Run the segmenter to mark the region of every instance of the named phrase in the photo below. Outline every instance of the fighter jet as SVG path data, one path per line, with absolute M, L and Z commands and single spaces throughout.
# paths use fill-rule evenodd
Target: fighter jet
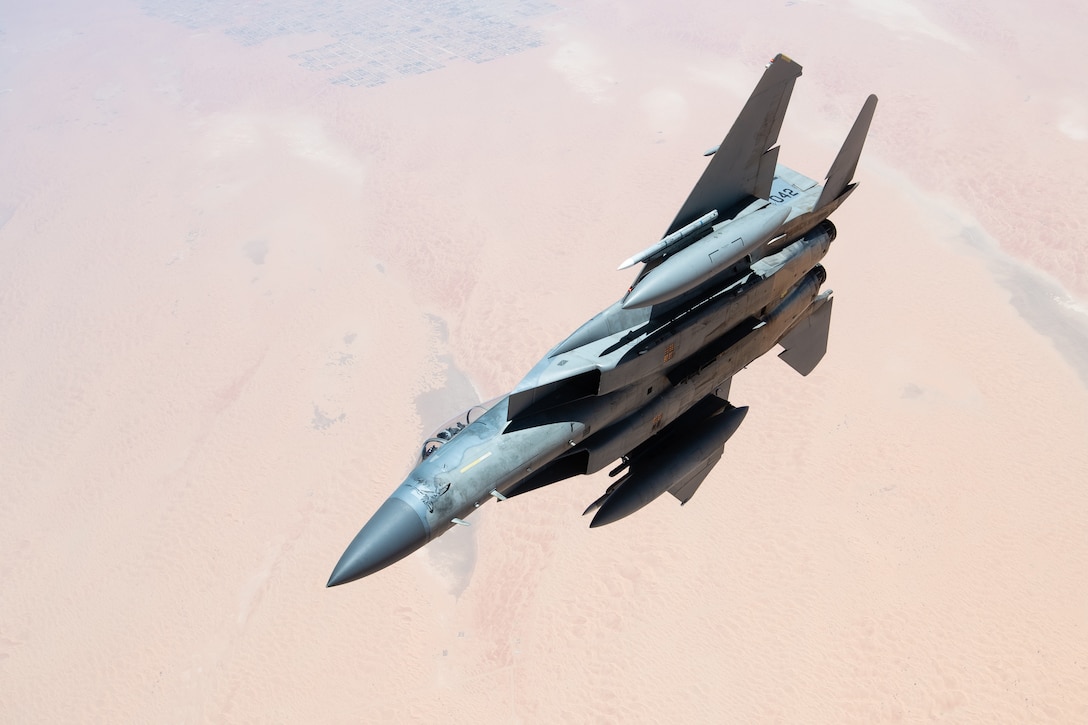
M 810 373 L 825 355 L 832 307 L 831 290 L 820 292 L 827 275 L 820 264 L 837 232 L 828 217 L 857 187 L 852 181 L 878 98 L 869 95 L 822 185 L 778 163 L 777 137 L 801 66 L 781 53 L 772 60 L 721 145 L 711 151 L 708 166 L 660 240 L 624 261 L 619 269 L 642 265 L 626 294 L 549 351 L 510 393 L 460 414 L 424 441 L 415 468 L 361 529 L 336 564 L 327 585 L 331 587 L 360 579 L 395 563 L 455 526 L 470 526 L 469 516 L 491 498 L 499 501 L 579 475 L 593 474 L 618 461 L 609 474 L 614 481 L 584 512 L 594 514 L 590 527 L 613 523 L 637 511 L 667 491 L 685 505 L 723 454 L 724 446 L 748 411 L 727 401 L 733 375 L 779 344 L 784 349 L 778 356 L 802 375 Z

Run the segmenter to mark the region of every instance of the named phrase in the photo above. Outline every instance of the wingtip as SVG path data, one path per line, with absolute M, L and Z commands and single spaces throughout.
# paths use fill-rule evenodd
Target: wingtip
M 802 66 L 796 61 L 784 53 L 778 53 L 767 65 L 768 68 L 776 64 L 781 64 L 784 66 L 792 66 L 796 67 L 799 76 L 802 69 Z

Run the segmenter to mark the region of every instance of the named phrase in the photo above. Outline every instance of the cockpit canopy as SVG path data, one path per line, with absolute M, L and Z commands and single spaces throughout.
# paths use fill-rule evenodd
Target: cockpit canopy
M 443 445 L 470 425 L 497 403 L 502 398 L 496 398 L 486 402 L 475 405 L 449 420 L 433 432 L 423 443 L 418 463 L 427 458 Z

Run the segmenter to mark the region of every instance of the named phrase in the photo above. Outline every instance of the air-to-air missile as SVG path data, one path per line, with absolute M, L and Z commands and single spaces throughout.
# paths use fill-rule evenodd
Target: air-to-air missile
M 708 166 L 661 240 L 621 263 L 620 268 L 643 265 L 626 294 L 549 351 L 509 394 L 474 407 L 447 423 L 424 442 L 416 466 L 354 538 L 332 571 L 328 587 L 354 581 L 395 563 L 456 525 L 469 526 L 468 516 L 489 499 L 505 499 L 578 475 L 592 474 L 618 462 L 609 474 L 616 480 L 584 513 L 594 513 L 591 528 L 627 517 L 667 491 L 684 504 L 694 495 L 748 412 L 727 402 L 732 376 L 779 344 L 782 359 L 804 376 L 813 370 L 825 354 L 832 306 L 831 290 L 820 292 L 827 275 L 820 264 L 837 232 L 828 217 L 855 189 L 852 179 L 878 99 L 868 97 L 822 185 L 778 163 L 777 138 L 800 65 L 780 54 L 769 65 L 723 142 L 711 152 Z

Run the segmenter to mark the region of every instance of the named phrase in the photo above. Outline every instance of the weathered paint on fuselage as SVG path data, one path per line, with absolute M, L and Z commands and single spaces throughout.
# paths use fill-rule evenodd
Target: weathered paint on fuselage
M 508 397 L 504 397 L 478 419 L 417 465 L 393 495 L 403 500 L 413 507 L 423 520 L 428 531 L 428 538 L 432 540 L 454 526 L 453 519 L 464 519 L 491 497 L 493 489 L 502 494 L 539 467 L 554 459 L 571 447 L 571 441 L 581 441 L 583 424 L 577 421 L 556 422 L 528 430 L 505 432 Z
M 508 395 L 417 465 L 393 495 L 413 507 L 427 526 L 429 540 L 436 538 L 492 498 L 492 490 L 505 496 L 520 482 L 564 454 L 583 447 L 589 454 L 587 474 L 601 469 L 667 425 L 702 398 L 714 392 L 750 362 L 770 350 L 817 296 L 823 277 L 812 272 L 831 245 L 831 233 L 817 233 L 796 242 L 777 254 L 757 262 L 750 273 L 708 296 L 705 301 L 661 327 L 642 325 L 642 333 L 632 336 L 629 329 L 593 341 L 562 354 L 546 356 L 526 377 L 524 385 L 536 384 L 551 369 L 569 374 L 570 367 L 591 364 L 602 369 L 601 393 L 525 416 L 515 427 L 508 422 Z M 709 349 L 714 354 L 700 359 Z

